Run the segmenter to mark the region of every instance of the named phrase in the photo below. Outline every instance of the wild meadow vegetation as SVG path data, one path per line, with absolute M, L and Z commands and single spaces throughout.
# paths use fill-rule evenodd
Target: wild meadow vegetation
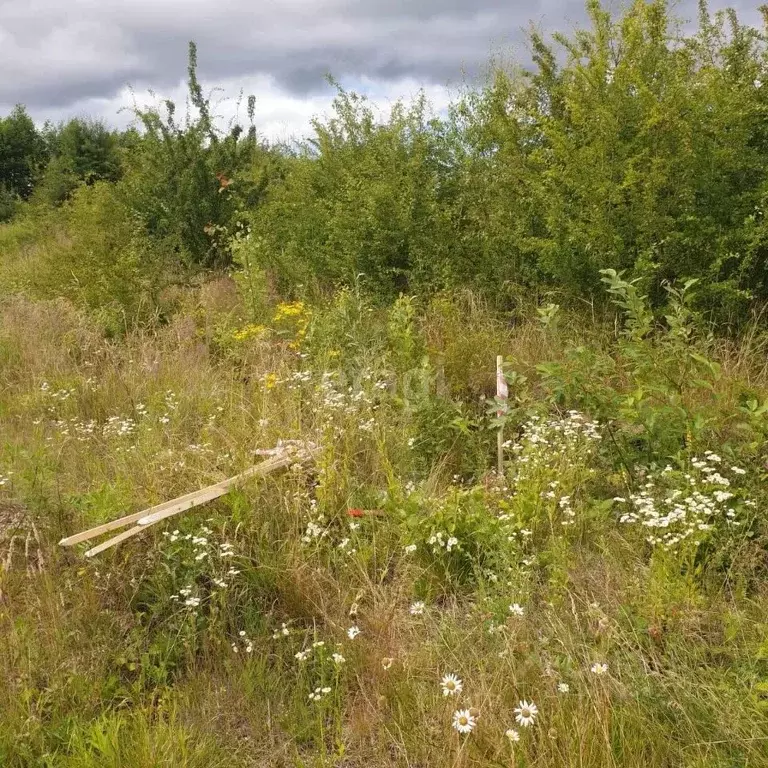
M 462 88 L 447 114 L 436 115 L 421 97 L 380 115 L 360 96 L 339 89 L 332 117 L 316 121 L 310 139 L 290 147 L 267 144 L 258 135 L 258 103 L 245 101 L 250 128 L 222 128 L 196 74 L 196 48 L 190 47 L 188 113 L 180 118 L 172 102 L 136 109 L 136 128 L 120 133 L 84 119 L 38 130 L 20 106 L 0 126 L 0 435 L 0 766 L 86 768 L 301 766 L 755 768 L 768 765 L 768 354 L 765 197 L 768 193 L 768 64 L 765 33 L 702 7 L 698 31 L 686 37 L 659 0 L 634 3 L 617 19 L 590 1 L 591 26 L 550 42 L 532 30 L 530 69 L 492 62 L 486 85 Z M 314 461 L 244 483 L 211 504 L 169 520 L 94 558 L 56 544 L 62 537 L 233 476 L 261 459 L 256 451 L 293 443 L 314 448 Z M 503 355 L 509 398 L 496 399 L 496 355 Z M 498 430 L 503 440 L 502 473 L 496 468 Z

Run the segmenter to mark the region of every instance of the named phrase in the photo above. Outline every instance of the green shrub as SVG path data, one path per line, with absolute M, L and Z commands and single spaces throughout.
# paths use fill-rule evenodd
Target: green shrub
M 640 294 L 636 281 L 628 282 L 613 270 L 603 270 L 604 280 L 616 306 L 622 311 L 623 326 L 615 349 L 597 349 L 578 346 L 570 350 L 566 362 L 540 364 L 538 368 L 553 401 L 568 407 L 584 408 L 608 424 L 613 438 L 619 440 L 622 446 L 621 458 L 629 472 L 636 457 L 647 463 L 666 460 L 688 446 L 704 445 L 711 433 L 711 420 L 708 414 L 717 397 L 715 386 L 720 376 L 720 365 L 709 357 L 706 338 L 702 338 L 691 310 L 693 281 L 686 282 L 682 289 L 668 287 L 669 309 L 663 320 L 656 320 L 646 296 Z
M 169 100 L 163 101 L 164 109 L 135 107 L 134 111 L 144 130 L 144 134 L 131 143 L 124 155 L 125 174 L 117 187 L 120 198 L 145 233 L 163 247 L 172 250 L 184 264 L 206 267 L 228 266 L 231 259 L 230 239 L 236 232 L 244 216 L 242 210 L 256 208 L 272 172 L 273 156 L 259 143 L 253 125 L 244 137 L 242 126 L 234 124 L 225 133 L 218 128 L 209 99 L 204 96 L 197 75 L 197 53 L 195 44 L 190 42 L 188 73 L 189 98 L 193 114 L 188 113 L 183 123 L 177 119 L 175 103 Z M 248 117 L 253 120 L 255 105 L 254 97 L 248 97 Z
M 425 498 L 419 494 L 412 494 L 398 505 L 405 545 L 432 575 L 438 588 L 465 588 L 490 579 L 495 580 L 506 575 L 509 568 L 519 557 L 519 548 L 515 534 L 515 527 L 510 515 L 504 512 L 504 498 L 482 488 L 460 488 L 456 487 L 437 498 Z

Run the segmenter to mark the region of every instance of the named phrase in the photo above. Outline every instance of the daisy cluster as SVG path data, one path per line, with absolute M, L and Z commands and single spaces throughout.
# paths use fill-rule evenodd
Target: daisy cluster
M 234 545 L 228 542 L 215 543 L 210 540 L 213 532 L 208 526 L 202 525 L 198 534 L 183 534 L 177 529 L 162 532 L 166 540 L 172 546 L 164 553 L 175 568 L 192 565 L 202 568 L 207 561 L 215 561 L 222 563 L 234 556 Z M 189 584 L 170 596 L 170 600 L 193 610 L 197 609 L 202 601 L 193 579 Z M 217 575 L 210 575 L 211 594 L 219 590 L 226 590 L 230 585 L 231 580 L 241 572 L 233 566 L 224 571 L 224 564 Z
M 357 427 L 364 432 L 372 432 L 376 423 L 375 414 L 378 404 L 375 393 L 389 388 L 389 382 L 383 379 L 377 379 L 371 371 L 364 371 L 353 385 L 346 382 L 339 371 L 324 371 L 319 377 L 310 370 L 298 370 L 281 379 L 274 373 L 267 374 L 262 378 L 266 388 L 271 389 L 279 385 L 285 385 L 289 391 L 305 390 L 315 382 L 313 390 L 313 399 L 318 408 L 327 416 L 340 415 L 357 419 Z M 340 438 L 346 431 L 342 425 L 329 419 L 335 435 Z
M 191 584 L 180 589 L 178 593 L 171 595 L 170 598 L 172 601 L 181 602 L 185 607 L 195 608 L 199 607 L 202 599 L 194 594 L 195 588 Z
M 315 652 L 326 653 L 323 649 L 327 646 L 324 640 L 316 640 L 307 647 L 300 650 L 294 654 L 294 658 L 299 662 L 304 662 L 311 658 Z M 343 650 L 340 643 L 337 643 L 337 650 L 330 654 L 329 658 L 337 668 L 346 663 L 346 657 L 340 652 Z M 284 622 L 279 630 L 275 630 L 272 636 L 275 640 L 281 639 L 292 634 L 291 630 Z M 354 640 L 362 631 L 354 624 L 346 630 L 346 635 L 350 640 Z
M 254 647 L 253 642 L 244 630 L 241 630 L 238 634 L 238 639 L 246 653 L 247 654 L 252 654 Z M 240 648 L 237 642 L 233 642 L 231 645 L 234 653 L 238 653 Z
M 332 687 L 326 684 L 329 675 L 338 682 L 342 669 L 347 662 L 343 652 L 344 648 L 340 642 L 335 643 L 335 650 L 324 640 L 315 640 L 309 643 L 305 636 L 302 647 L 292 655 L 302 670 L 302 675 L 307 674 L 319 675 L 320 684 L 311 691 L 308 696 L 310 702 L 319 702 L 332 692 Z M 290 628 L 286 623 L 282 623 L 280 627 L 273 632 L 272 639 L 279 641 L 295 634 L 298 630 Z M 361 632 L 357 626 L 351 626 L 346 632 L 348 639 L 353 640 Z
M 103 436 L 107 438 L 112 437 L 125 437 L 132 436 L 137 431 L 137 423 L 132 417 L 115 416 L 108 417 L 102 429 Z
M 722 457 L 708 450 L 702 458 L 693 458 L 687 471 L 678 471 L 669 465 L 659 472 L 646 474 L 642 487 L 627 497 L 615 497 L 614 501 L 621 509 L 619 523 L 639 526 L 646 529 L 646 540 L 652 545 L 670 551 L 678 549 L 686 543 L 700 544 L 719 525 L 731 530 L 742 525 L 744 507 L 755 507 L 755 502 L 745 496 L 735 478 L 747 473 L 741 467 L 724 467 Z
M 576 514 L 573 505 L 574 483 L 579 483 L 596 471 L 587 466 L 595 445 L 601 440 L 600 425 L 576 411 L 571 410 L 564 417 L 547 419 L 534 416 L 523 425 L 522 436 L 515 442 L 509 441 L 504 445 L 513 453 L 511 488 L 506 490 L 508 500 L 514 505 L 514 498 L 530 490 L 536 493 L 541 503 L 559 513 L 561 526 L 574 525 Z M 499 519 L 504 521 L 510 514 L 502 514 Z M 520 529 L 519 534 L 524 536 L 528 533 Z
M 378 399 L 375 393 L 386 389 L 390 386 L 386 380 L 378 379 L 369 371 L 364 371 L 354 385 L 346 384 L 341 378 L 338 372 L 326 371 L 321 375 L 316 391 L 320 408 L 328 415 L 337 414 L 357 419 L 357 427 L 361 432 L 372 433 L 376 425 L 375 413 L 378 408 Z M 335 436 L 340 437 L 345 431 L 341 424 L 334 423 L 333 427 Z
M 46 381 L 43 381 L 40 387 L 40 391 L 46 396 L 52 400 L 55 400 L 60 402 L 64 402 L 76 394 L 76 388 L 62 388 L 58 390 L 51 390 L 50 384 Z
M 163 536 L 167 538 L 170 543 L 174 543 L 178 541 L 188 542 L 191 546 L 193 559 L 198 562 L 203 560 L 210 556 L 210 546 L 209 537 L 214 532 L 208 527 L 204 525 L 200 529 L 200 534 L 196 535 L 191 533 L 183 534 L 177 529 L 171 532 L 164 531 Z M 219 555 L 225 557 L 232 556 L 232 545 L 228 543 L 223 543 L 219 545 Z
M 305 531 L 301 538 L 302 544 L 309 544 L 323 539 L 328 536 L 329 532 L 328 525 L 323 515 L 320 515 L 316 518 L 311 520 L 307 523 Z
M 167 390 L 164 396 L 164 401 L 166 409 L 166 414 L 170 414 L 171 412 L 176 411 L 178 407 L 180 402 L 176 393 L 171 390 Z
M 282 622 L 281 627 L 273 632 L 272 639 L 280 639 L 289 636 L 291 633 L 290 627 L 286 623 Z
M 313 376 L 311 371 L 294 371 L 286 380 L 288 387 L 291 390 L 300 388 L 303 383 L 307 383 L 311 381 Z
M 49 402 L 45 409 L 47 426 L 54 430 L 56 437 L 74 438 L 80 442 L 85 442 L 96 437 L 107 439 L 129 438 L 135 436 L 141 426 L 149 430 L 150 413 L 148 407 L 141 401 L 134 406 L 132 415 L 115 414 L 107 418 L 103 423 L 92 419 L 84 420 L 75 417 L 63 419 L 57 412 L 58 404 L 64 403 L 76 394 L 77 390 L 73 388 L 52 391 L 48 382 L 43 382 L 40 389 Z M 173 391 L 169 390 L 164 395 L 164 412 L 157 418 L 157 422 L 162 425 L 170 423 L 173 413 L 179 407 L 179 399 Z M 93 379 L 87 379 L 83 384 L 84 389 L 93 389 Z M 33 425 L 40 425 L 44 420 L 42 416 L 33 420 Z M 54 438 L 50 436 L 45 439 L 50 443 Z
M 71 419 L 68 427 L 62 422 L 57 422 L 54 426 L 58 427 L 61 434 L 65 436 L 69 434 L 70 427 L 74 437 L 80 442 L 86 442 L 94 437 L 97 431 L 97 423 L 95 420 L 83 421 L 76 419 Z
M 442 531 L 436 531 L 427 539 L 427 543 L 432 549 L 433 554 L 438 554 L 443 548 L 446 552 L 450 552 L 455 548 L 460 548 L 460 544 L 457 538 Z
M 311 498 L 309 502 L 309 517 L 300 540 L 306 546 L 314 544 L 319 545 L 324 542 L 329 542 L 329 546 L 334 546 L 343 553 L 353 557 L 357 552 L 356 544 L 358 533 L 362 523 L 353 520 L 348 523 L 346 527 L 338 525 L 327 519 L 325 515 L 319 513 L 317 499 Z M 306 503 L 306 493 L 299 491 L 293 495 L 298 505 Z
M 451 486 L 444 495 L 420 497 L 403 505 L 402 513 L 411 541 L 404 545 L 403 554 L 429 553 L 429 560 L 445 569 L 443 575 L 460 578 L 474 578 L 482 576 L 493 582 L 499 581 L 500 575 L 518 554 L 520 536 L 525 537 L 531 532 L 522 530 L 513 507 L 516 501 L 507 489 L 503 490 L 495 486 L 487 488 L 481 486 L 463 487 Z
M 85 421 L 74 417 L 68 419 L 60 418 L 51 418 L 48 422 L 48 426 L 55 432 L 58 437 L 73 438 L 80 442 L 86 442 L 97 436 L 108 438 L 119 438 L 132 436 L 136 433 L 138 425 L 134 418 L 116 415 L 108 418 L 106 422 L 100 424 L 94 420 Z M 35 427 L 43 422 L 42 417 L 33 421 Z M 53 437 L 49 436 L 46 441 L 52 441 Z
M 170 423 L 174 413 L 178 408 L 180 402 L 176 394 L 171 389 L 165 392 L 164 403 L 165 409 L 163 414 L 158 418 L 158 422 L 162 425 L 166 425 Z M 146 408 L 142 413 L 146 415 Z
M 323 699 L 327 694 L 331 693 L 331 687 L 325 686 L 323 687 L 316 687 L 313 692 L 310 693 L 308 697 L 310 701 L 319 701 Z
M 452 727 L 461 734 L 470 734 L 476 727 L 481 714 L 475 707 L 468 707 L 454 710 L 452 717 Z M 535 725 L 539 712 L 536 704 L 522 699 L 513 711 L 516 723 L 525 728 Z M 454 697 L 458 698 L 465 688 L 463 682 L 456 674 L 450 673 L 443 676 L 440 682 L 443 698 Z M 510 742 L 519 742 L 521 733 L 511 727 L 505 731 L 505 735 Z
M 575 467 L 578 460 L 593 453 L 593 445 L 601 440 L 600 426 L 598 422 L 592 421 L 577 411 L 571 410 L 561 419 L 543 419 L 535 415 L 524 424 L 522 437 L 516 442 L 504 444 L 515 454 L 515 479 L 518 484 L 542 468 L 551 468 L 556 462 L 560 468 L 563 463 Z

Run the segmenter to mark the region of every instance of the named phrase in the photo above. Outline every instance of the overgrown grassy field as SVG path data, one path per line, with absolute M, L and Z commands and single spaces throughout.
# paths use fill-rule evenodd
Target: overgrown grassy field
M 331 111 L 294 145 L 271 145 L 259 134 L 256 100 L 247 99 L 247 124 L 221 125 L 197 77 L 197 47 L 189 43 L 187 116 L 169 100 L 133 110 L 137 125 L 122 132 L 82 118 L 39 130 L 21 106 L 0 122 L 0 768 L 300 767 L 761 768 L 768 766 L 768 268 L 768 8 L 759 30 L 701 4 L 697 31 L 674 19 L 666 0 L 633 0 L 619 16 L 587 0 L 588 27 L 550 37 L 531 29 L 528 67 L 489 62 L 487 82 L 467 83 L 439 116 L 422 93 L 380 114 L 365 98 L 338 87 Z M 241 483 L 220 499 L 153 526 L 95 558 L 58 543 L 64 537 L 232 477 L 263 459 L 264 450 L 311 447 L 314 461 Z M 496 399 L 496 356 L 503 356 L 509 399 Z
M 169 317 L 112 335 L 72 304 L 6 295 L 0 307 L 0 765 L 23 766 L 514 766 L 751 767 L 768 766 L 768 634 L 765 440 L 768 382 L 764 339 L 755 331 L 736 343 L 717 342 L 697 332 L 688 312 L 688 291 L 672 293 L 667 320 L 659 326 L 634 287 L 608 272 L 603 275 L 617 313 L 589 319 L 550 307 L 512 315 L 496 312 L 474 294 L 454 294 L 374 306 L 352 289 L 315 304 L 270 302 L 254 326 L 239 286 L 224 275 L 177 292 Z M 93 559 L 57 546 L 60 537 L 232 476 L 283 439 L 315 443 L 317 462 L 246 483 L 214 503 L 168 521 Z M 504 354 L 510 401 L 494 403 L 496 354 Z M 495 474 L 496 430 L 504 429 L 504 476 Z

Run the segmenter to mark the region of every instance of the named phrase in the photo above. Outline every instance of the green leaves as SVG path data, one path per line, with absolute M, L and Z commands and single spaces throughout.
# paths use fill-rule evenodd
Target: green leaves
M 125 154 L 125 175 L 116 189 L 120 199 L 150 238 L 175 252 L 179 260 L 193 266 L 214 267 L 228 266 L 231 261 L 230 238 L 235 235 L 245 216 L 245 209 L 255 209 L 260 202 L 266 185 L 274 170 L 267 150 L 256 141 L 255 130 L 243 137 L 243 126 L 233 124 L 228 131 L 220 130 L 211 114 L 209 99 L 204 96 L 196 74 L 197 54 L 194 44 L 190 42 L 188 74 L 189 98 L 197 114 L 193 117 L 188 114 L 184 124 L 177 121 L 175 104 L 166 99 L 163 111 L 155 107 L 133 109 L 145 132 Z M 249 116 L 253 116 L 253 103 L 249 101 Z
M 45 143 L 23 106 L 17 105 L 8 117 L 0 118 L 0 193 L 4 196 L 26 199 L 30 196 L 40 171 L 47 158 Z M 6 213 L 10 210 L 6 206 Z

